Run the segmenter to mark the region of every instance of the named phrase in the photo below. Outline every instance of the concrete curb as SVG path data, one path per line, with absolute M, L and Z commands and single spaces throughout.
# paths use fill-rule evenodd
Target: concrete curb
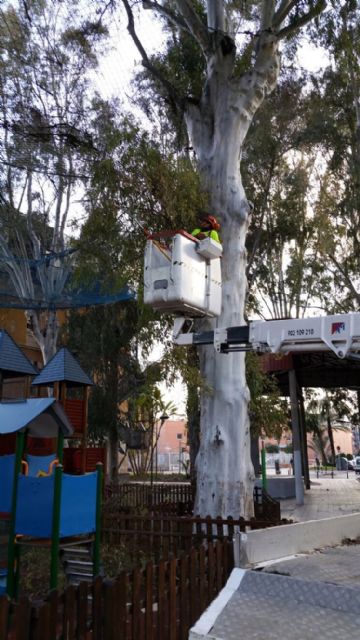
M 216 620 L 235 592 L 238 588 L 245 574 L 244 570 L 237 568 L 233 569 L 227 582 L 224 587 L 201 616 L 196 623 L 190 630 L 189 636 L 189 640 L 203 640 L 205 636 L 209 640 L 217 640 L 215 636 L 208 635 Z
M 271 560 L 276 560 L 296 554 L 310 552 L 323 547 L 339 545 L 345 538 L 354 539 L 360 537 L 360 513 L 346 515 L 318 520 L 314 520 L 293 524 L 252 531 L 237 534 L 235 540 L 235 550 L 236 566 L 245 567 Z

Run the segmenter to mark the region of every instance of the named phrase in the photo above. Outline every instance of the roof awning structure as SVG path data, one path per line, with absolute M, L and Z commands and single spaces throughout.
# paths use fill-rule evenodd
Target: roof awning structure
M 71 436 L 73 432 L 73 428 L 60 403 L 54 398 L 39 398 L 16 402 L 4 402 L 0 403 L 0 435 L 15 433 L 22 430 L 28 430 L 29 435 L 33 437 L 57 437 L 60 430 L 65 437 Z
M 334 353 L 330 352 L 319 352 L 291 353 L 281 356 L 274 354 L 266 354 L 261 357 L 263 370 L 267 373 L 271 374 L 276 378 L 281 395 L 289 396 L 289 370 L 295 369 L 298 385 L 303 388 L 326 388 L 330 389 L 341 388 L 356 390 L 360 389 L 360 361 L 348 358 L 340 359 Z

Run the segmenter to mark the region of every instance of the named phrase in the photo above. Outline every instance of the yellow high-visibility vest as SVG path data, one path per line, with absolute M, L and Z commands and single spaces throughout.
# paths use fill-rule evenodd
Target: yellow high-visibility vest
M 192 231 L 191 236 L 192 234 L 195 238 L 199 233 L 203 233 L 205 236 L 209 237 L 215 241 L 219 243 L 220 243 L 220 240 L 218 232 L 214 230 L 213 229 L 209 231 L 205 231 L 200 228 L 197 228 Z

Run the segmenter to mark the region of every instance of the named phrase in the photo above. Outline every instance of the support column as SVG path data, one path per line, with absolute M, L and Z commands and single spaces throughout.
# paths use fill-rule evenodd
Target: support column
M 295 486 L 296 504 L 300 506 L 304 504 L 304 488 L 302 474 L 301 448 L 298 400 L 296 374 L 294 369 L 290 369 L 289 374 L 290 402 L 291 406 L 292 433 L 293 437 L 293 448 L 294 452 L 293 457 L 295 480 Z

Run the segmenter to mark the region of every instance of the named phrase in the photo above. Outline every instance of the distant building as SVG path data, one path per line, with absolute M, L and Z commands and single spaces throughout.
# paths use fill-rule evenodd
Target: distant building
M 189 448 L 187 442 L 187 429 L 185 419 L 179 420 L 166 420 L 161 428 L 159 438 L 157 444 L 157 467 L 159 472 L 165 471 L 172 472 L 184 472 L 189 456 Z

